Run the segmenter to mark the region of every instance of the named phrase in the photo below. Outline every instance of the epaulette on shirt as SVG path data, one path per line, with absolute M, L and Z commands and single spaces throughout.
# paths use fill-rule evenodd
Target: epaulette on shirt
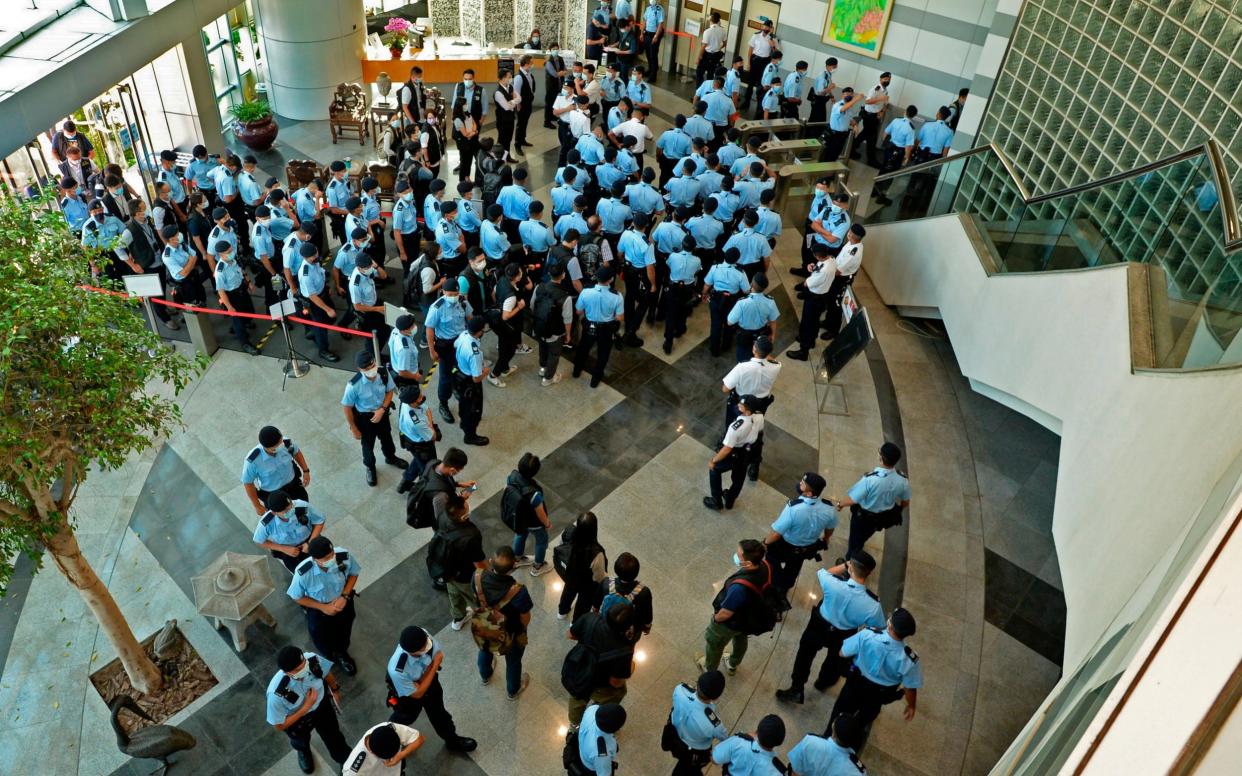
M 363 275 L 359 274 L 354 276 L 353 283 L 356 284 L 360 284 L 362 281 Z
M 720 720 L 714 711 L 710 706 L 705 706 L 704 709 L 705 715 L 709 721 L 713 726 L 717 726 L 721 724 Z
M 349 381 L 350 384 L 357 384 L 362 377 L 361 373 L 356 373 Z
M 788 500 L 787 505 L 791 507 L 799 503 L 801 499 L 799 498 L 792 498 Z
M 918 663 L 919 657 L 915 651 L 911 647 L 907 645 L 904 648 L 906 654 L 912 661 Z
M 398 672 L 404 671 L 406 664 L 407 664 L 409 655 L 403 651 L 396 662 L 395 667 Z
M 401 335 L 401 343 L 403 347 L 409 347 L 409 338 L 405 335 Z
M 874 600 L 879 602 L 880 600 L 877 594 L 868 588 L 864 588 L 866 594 Z
M 255 461 L 258 457 L 261 451 L 261 446 L 256 446 L 248 455 L 246 460 L 251 462 Z
M 603 757 L 608 757 L 607 741 L 603 735 L 597 737 L 597 744 L 598 756 Z
M 314 560 L 310 558 L 307 558 L 300 563 L 296 568 L 296 573 L 303 576 L 309 572 L 314 564 Z
M 266 526 L 270 524 L 275 517 L 273 512 L 267 511 L 261 519 L 261 524 Z
M 695 688 L 688 683 L 680 683 L 680 686 L 688 691 L 694 692 Z
M 288 438 L 283 438 L 283 444 L 292 454 L 293 450 L 293 445 L 292 441 Z
M 848 755 L 851 762 L 858 770 L 862 774 L 867 774 L 867 769 L 857 755 L 852 751 L 848 753 Z
M 731 428 L 735 429 L 739 429 L 743 424 L 743 420 L 740 416 L 731 424 Z
M 357 773 L 359 772 L 367 757 L 367 751 L 361 751 L 349 765 L 349 769 Z
M 869 630 L 876 633 L 884 633 L 883 629 L 875 627 L 869 626 L 868 629 Z

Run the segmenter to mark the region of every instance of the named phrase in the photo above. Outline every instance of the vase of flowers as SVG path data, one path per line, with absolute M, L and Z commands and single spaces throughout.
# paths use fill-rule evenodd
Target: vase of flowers
M 271 148 L 277 136 L 279 127 L 273 116 L 270 106 L 266 101 L 257 100 L 244 102 L 230 107 L 229 111 L 235 120 L 233 129 L 237 138 L 248 147 L 257 151 L 265 151 Z
M 393 59 L 399 59 L 408 43 L 411 25 L 409 21 L 401 17 L 392 17 L 387 23 L 384 29 L 387 34 L 388 44 Z

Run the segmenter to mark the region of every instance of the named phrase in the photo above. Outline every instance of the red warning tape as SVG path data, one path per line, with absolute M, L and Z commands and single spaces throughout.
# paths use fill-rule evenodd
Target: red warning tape
M 149 297 L 151 302 L 173 308 L 195 313 L 204 313 L 269 321 L 277 320 L 268 315 L 255 313 L 231 312 L 227 310 L 201 307 L 174 302 L 157 297 Z M 345 334 L 359 336 L 368 336 L 367 332 L 314 321 L 300 316 L 291 315 L 286 318 L 291 321 Z M 97 293 L 102 293 L 127 299 L 132 298 L 127 293 L 86 285 L 78 285 L 82 289 Z

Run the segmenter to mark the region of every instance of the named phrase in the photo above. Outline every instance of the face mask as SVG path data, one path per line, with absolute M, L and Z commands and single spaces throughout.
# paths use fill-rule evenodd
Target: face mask
M 564 96 L 568 97 L 572 94 L 572 89 L 568 88 L 564 88 L 562 92 Z
M 471 268 L 476 272 L 481 273 L 485 270 L 486 266 L 486 261 L 482 261 L 480 262 L 475 262 L 471 264 Z
M 93 216 L 96 222 L 101 224 L 104 223 L 106 215 L 102 213 L 101 214 L 97 214 Z
M 402 200 L 406 202 L 410 202 L 413 198 L 413 194 L 411 193 L 407 193 L 402 196 Z
M 308 663 L 299 670 L 290 675 L 294 680 L 301 680 L 306 678 L 310 673 L 309 664 Z
M 539 44 L 541 40 L 542 39 L 538 36 L 533 36 L 531 40 L 533 44 Z
M 334 562 L 334 558 L 329 558 L 321 561 L 317 559 L 315 562 L 321 569 L 326 570 L 332 566 Z
M 842 209 L 836 202 L 830 203 L 830 208 L 833 213 L 841 212 Z
M 224 225 L 231 230 L 236 228 L 236 221 L 231 219 Z
M 640 79 L 636 76 L 631 76 L 630 80 L 634 83 L 638 83 Z
M 368 379 L 374 379 L 378 374 L 378 369 L 374 367 L 367 369 L 361 370 L 364 377 Z
M 217 258 L 221 261 L 227 263 L 232 263 L 232 256 L 229 254 L 222 254 Z
M 468 88 L 473 86 L 473 78 L 464 78 L 463 80 L 464 86 Z
M 434 125 L 437 123 L 437 118 L 433 115 L 434 116 L 429 116 L 427 120 L 429 124 Z
M 818 200 L 822 199 L 828 195 L 827 191 L 819 189 L 816 189 L 815 195 L 815 199 Z
M 741 567 L 741 560 L 738 554 L 735 552 L 732 556 L 732 560 L 734 565 L 739 568 Z

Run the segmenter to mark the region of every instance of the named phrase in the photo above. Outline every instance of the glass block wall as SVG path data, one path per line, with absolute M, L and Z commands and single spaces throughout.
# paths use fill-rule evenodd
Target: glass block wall
M 1242 188 L 1242 2 L 1231 0 L 1025 0 L 977 142 L 997 144 L 1012 159 L 1033 195 L 1096 179 L 1164 157 L 1213 137 L 1221 145 L 1235 193 Z M 1171 229 L 1153 226 L 1170 201 L 1204 193 L 1185 191 L 1184 180 L 1153 180 L 1138 189 L 1149 196 L 1103 197 L 1095 205 L 1094 226 L 1104 232 L 1113 251 L 1103 254 L 1113 260 L 1158 260 L 1170 274 L 1170 286 L 1191 300 L 1206 294 L 1233 307 L 1242 295 L 1242 254 L 1226 256 L 1220 246 L 1219 207 L 1189 209 L 1200 222 Z M 961 191 L 978 213 L 999 223 L 1021 217 L 1014 207 L 1022 200 L 996 169 L 976 164 Z M 1054 201 L 1041 206 L 1043 218 L 1067 218 L 1059 209 L 1070 205 Z M 1152 253 L 1156 240 L 1174 242 Z

